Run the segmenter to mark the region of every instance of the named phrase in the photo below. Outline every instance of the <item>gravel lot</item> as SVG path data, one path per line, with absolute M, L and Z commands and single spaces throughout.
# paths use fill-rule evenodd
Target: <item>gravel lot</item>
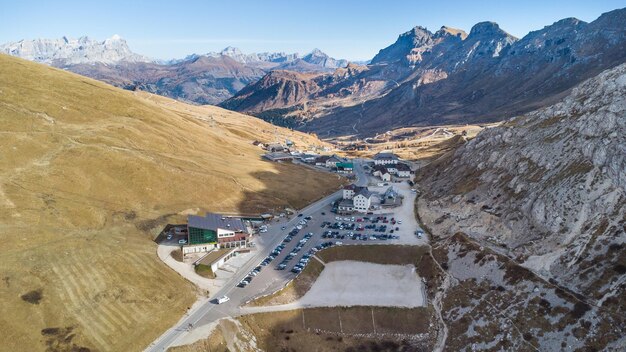
M 424 305 L 424 299 L 422 295 L 422 281 L 416 273 L 413 265 L 385 265 L 354 261 L 340 261 L 327 263 L 324 270 L 308 292 L 302 298 L 298 303 L 303 306 L 355 306 L 359 305 L 376 306 L 416 307 Z

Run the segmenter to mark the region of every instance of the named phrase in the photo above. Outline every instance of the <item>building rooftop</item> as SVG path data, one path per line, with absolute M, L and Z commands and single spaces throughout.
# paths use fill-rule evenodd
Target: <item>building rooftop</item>
M 208 253 L 200 262 L 200 264 L 207 265 L 209 266 L 218 261 L 229 254 L 237 249 L 238 248 L 224 248 L 226 249 L 222 249 L 214 250 Z
M 399 163 L 395 165 L 395 166 L 398 171 L 411 171 L 411 169 L 408 164 L 403 163 Z
M 389 173 L 387 167 L 383 165 L 374 165 L 373 167 L 373 171 L 379 171 L 384 174 L 385 173 Z
M 327 161 L 330 157 L 331 156 L 325 155 L 321 155 L 323 156 L 319 156 L 316 158 L 316 162 L 321 162 L 323 163 Z
M 347 190 L 351 190 L 355 192 L 356 193 L 363 189 L 367 187 L 358 186 L 354 184 L 350 184 L 343 187 L 345 188 L 343 189 Z
M 188 217 L 188 225 L 191 227 L 215 231 L 219 228 L 233 231 L 238 232 L 244 232 L 246 228 L 243 222 L 240 218 L 226 217 L 222 215 L 214 213 L 207 213 L 203 218 L 202 216 L 190 215 Z
M 266 159 L 273 161 L 284 160 L 288 159 L 292 159 L 293 157 L 292 155 L 284 152 L 271 152 L 263 155 Z
M 365 196 L 363 197 L 370 198 L 373 194 L 373 193 L 369 191 L 366 187 L 363 187 L 356 192 L 355 191 L 355 196 L 360 195 Z
M 398 158 L 395 154 L 391 153 L 379 153 L 374 156 L 374 159 L 378 160 L 389 159 L 394 160 L 398 160 Z
M 338 204 L 338 206 L 345 207 L 353 207 L 353 201 L 350 199 L 342 199 Z

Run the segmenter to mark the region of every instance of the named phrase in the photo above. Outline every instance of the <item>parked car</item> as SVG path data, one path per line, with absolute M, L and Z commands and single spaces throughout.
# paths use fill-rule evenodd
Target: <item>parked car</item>
M 299 217 L 302 217 L 304 215 L 300 213 L 301 214 L 296 215 Z
M 227 302 L 231 299 L 227 296 L 223 296 L 217 299 L 217 304 L 222 304 Z
M 183 239 L 182 239 L 177 242 L 180 244 L 186 244 L 187 242 L 187 240 Z
M 167 236 L 167 240 L 171 240 L 173 236 L 170 234 Z

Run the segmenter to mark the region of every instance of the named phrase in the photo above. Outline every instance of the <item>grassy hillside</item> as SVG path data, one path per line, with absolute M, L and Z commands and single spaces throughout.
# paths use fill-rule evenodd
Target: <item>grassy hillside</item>
M 337 177 L 290 165 L 261 161 L 259 149 L 251 144 L 252 140 L 270 141 L 289 138 L 301 146 L 323 144 L 314 137 L 277 128 L 254 118 L 213 107 L 198 107 L 147 94 L 124 91 L 90 79 L 0 54 L 0 242 L 0 328 L 3 336 L 0 349 L 10 351 L 64 350 L 81 346 L 94 350 L 140 350 L 178 319 L 195 299 L 194 289 L 157 259 L 152 238 L 166 222 L 181 222 L 184 213 L 202 210 L 251 213 L 286 206 L 299 207 L 337 188 L 341 181 Z

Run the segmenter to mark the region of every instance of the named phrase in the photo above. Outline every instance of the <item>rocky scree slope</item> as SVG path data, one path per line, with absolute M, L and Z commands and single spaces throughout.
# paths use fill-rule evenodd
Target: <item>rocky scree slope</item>
M 604 319 L 611 319 L 616 329 L 624 331 L 626 306 L 626 124 L 626 63 L 578 85 L 561 103 L 514 118 L 497 127 L 485 130 L 461 148 L 435 161 L 420 171 L 419 184 L 424 193 L 418 202 L 420 218 L 441 239 L 461 232 L 467 234 L 469 240 L 500 255 L 505 255 L 556 287 L 572 294 L 583 307 L 593 327 Z M 619 343 L 625 344 L 623 334 Z

